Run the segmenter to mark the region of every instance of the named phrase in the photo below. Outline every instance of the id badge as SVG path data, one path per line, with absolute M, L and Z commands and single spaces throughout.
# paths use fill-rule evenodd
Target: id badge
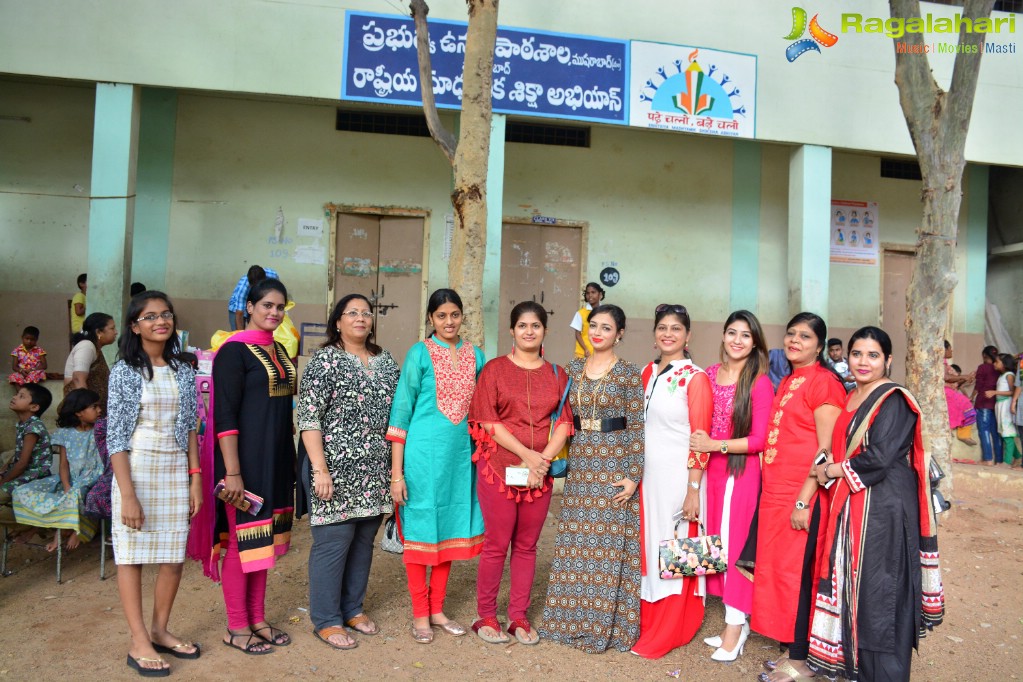
M 529 471 L 528 467 L 514 467 L 510 466 L 506 468 L 505 479 L 505 484 L 511 486 L 516 486 L 523 487 L 528 486 Z

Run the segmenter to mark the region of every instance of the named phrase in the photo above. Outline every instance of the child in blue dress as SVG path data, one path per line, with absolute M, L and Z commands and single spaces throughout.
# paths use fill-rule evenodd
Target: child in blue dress
M 20 486 L 13 493 L 14 513 L 19 523 L 38 528 L 53 528 L 58 530 L 47 547 L 48 552 L 56 550 L 63 537 L 67 536 L 66 548 L 70 551 L 78 547 L 81 541 L 89 541 L 95 533 L 96 522 L 84 515 L 84 502 L 87 491 L 101 475 L 103 469 L 93 432 L 94 424 L 101 415 L 100 396 L 89 389 L 76 389 L 69 392 L 61 405 L 57 419 L 58 429 L 51 437 L 51 444 L 59 447 L 59 460 L 52 475 Z

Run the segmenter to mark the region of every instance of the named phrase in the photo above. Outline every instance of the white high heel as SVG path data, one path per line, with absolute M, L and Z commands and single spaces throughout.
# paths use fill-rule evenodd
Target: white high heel
M 722 644 L 722 640 L 721 636 L 713 636 L 711 637 L 704 638 L 703 642 L 710 647 L 715 648 L 719 648 Z
M 748 623 L 744 623 L 737 643 L 735 647 L 732 651 L 727 651 L 719 646 L 711 656 L 712 660 L 720 662 L 733 662 L 743 653 L 744 647 L 750 633 L 750 631 Z

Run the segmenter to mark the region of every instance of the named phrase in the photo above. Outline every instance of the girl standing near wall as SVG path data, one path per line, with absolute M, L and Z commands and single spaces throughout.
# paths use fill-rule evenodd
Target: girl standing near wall
M 614 350 L 625 331 L 626 315 L 617 305 L 600 305 L 591 312 L 588 333 L 595 352 L 586 359 L 575 359 L 567 369 L 573 385 L 569 395 L 576 430 L 568 454 L 569 464 L 540 636 L 592 653 L 600 653 L 612 648 L 628 652 L 639 638 L 641 561 L 640 504 L 635 493 L 643 474 L 644 433 L 643 394 L 640 370 L 634 365 L 617 357 Z
M 283 322 L 288 292 L 278 279 L 264 279 L 250 288 L 246 304 L 248 320 L 245 330 L 230 336 L 217 353 L 213 362 L 214 426 L 207 425 L 208 434 L 216 434 L 214 480 L 225 482 L 224 502 L 217 502 L 216 530 L 211 558 L 214 578 L 221 549 L 225 549 L 221 574 L 228 624 L 224 644 L 251 654 L 268 654 L 276 647 L 290 644 L 291 636 L 269 624 L 264 613 L 267 573 L 289 549 L 293 515 L 295 474 L 292 403 L 297 387 L 297 373 L 283 345 L 274 341 L 273 332 Z M 242 511 L 234 505 L 242 504 L 247 490 L 264 500 L 257 513 Z
M 431 644 L 435 625 L 454 637 L 466 634 L 466 628 L 444 615 L 444 602 L 452 561 L 472 558 L 482 551 L 484 526 L 477 495 L 467 417 L 477 378 L 484 364 L 484 353 L 459 337 L 464 312 L 460 296 L 451 289 L 439 289 L 430 296 L 427 309 L 428 321 L 435 331 L 429 338 L 414 345 L 406 355 L 390 415 L 387 440 L 391 441 L 391 494 L 397 506 L 404 547 L 403 558 L 406 568 L 413 612 L 411 634 L 416 643 Z
M 712 411 L 712 392 L 706 373 L 691 361 L 686 350 L 691 330 L 690 318 L 685 306 L 665 304 L 656 307 L 654 321 L 654 341 L 660 359 L 647 365 L 642 372 L 644 391 L 645 458 L 641 491 L 644 572 L 641 583 L 641 602 L 640 637 L 631 652 L 646 658 L 659 658 L 690 641 L 703 623 L 705 582 L 697 577 L 667 580 L 661 578 L 659 568 L 659 543 L 672 535 L 681 510 L 680 536 L 692 537 L 701 534 L 698 529 L 701 522 L 706 520 L 701 502 L 701 490 L 709 456 L 690 449 L 690 434 L 694 431 L 705 432 L 710 428 Z
M 171 672 L 168 664 L 157 652 L 194 660 L 200 656 L 199 645 L 182 641 L 167 630 L 170 613 L 181 578 L 190 518 L 195 515 L 203 501 L 196 432 L 195 373 L 189 365 L 176 359 L 179 348 L 173 307 L 166 294 L 153 290 L 134 297 L 128 306 L 123 333 L 119 341 L 119 359 L 110 372 L 107 441 L 113 473 L 111 530 L 121 603 L 131 632 L 132 643 L 126 664 L 144 676 L 166 676 Z M 146 630 L 142 608 L 142 565 L 158 564 L 151 629 Z
M 511 548 L 508 632 L 523 644 L 537 644 L 538 636 L 527 619 L 536 561 L 536 547 L 550 505 L 552 480 L 547 474 L 550 461 L 561 449 L 571 430 L 571 409 L 563 409 L 553 430 L 550 421 L 568 385 L 568 374 L 540 357 L 547 324 L 547 313 L 540 304 L 524 300 L 511 310 L 512 352 L 487 363 L 480 375 L 469 413 L 471 430 L 478 445 L 473 457 L 478 469 L 477 488 L 485 525 L 484 543 L 477 576 L 477 609 L 479 618 L 471 627 L 485 642 L 498 643 L 508 642 L 497 619 L 497 599 L 506 558 Z M 528 479 L 517 485 L 508 484 L 508 469 L 528 468 Z
M 721 362 L 707 369 L 714 397 L 711 432 L 696 431 L 690 439 L 694 451 L 711 453 L 706 479 L 707 501 L 707 533 L 720 534 L 728 559 L 728 571 L 707 577 L 707 593 L 722 597 L 725 610 L 725 627 L 720 636 L 706 638 L 704 643 L 716 648 L 711 659 L 723 662 L 734 660 L 741 654 L 750 630 L 747 619 L 752 609 L 753 582 L 736 568 L 735 563 L 746 542 L 761 488 L 761 465 L 759 456 L 765 444 L 774 392 L 767 374 L 768 349 L 759 320 L 750 311 L 740 310 L 732 313 L 725 322 L 720 353 Z

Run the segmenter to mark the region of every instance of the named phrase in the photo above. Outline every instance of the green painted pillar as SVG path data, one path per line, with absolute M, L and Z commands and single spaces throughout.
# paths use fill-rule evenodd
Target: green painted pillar
M 141 108 L 138 141 L 138 158 L 137 181 L 134 221 L 135 225 L 131 265 L 131 280 L 143 282 L 149 289 L 165 290 L 170 226 L 170 212 L 172 196 L 177 107 L 177 91 L 172 89 L 142 88 L 140 104 Z
M 737 140 L 733 144 L 733 164 L 730 304 L 731 310 L 745 309 L 756 312 L 758 305 L 758 290 L 761 190 L 761 149 L 760 142 Z
M 985 330 L 985 315 L 988 249 L 988 219 L 989 167 L 969 164 L 966 171 L 968 179 L 967 190 L 966 253 L 966 272 L 965 333 L 983 334 Z
M 108 313 L 114 317 L 120 333 L 122 327 L 131 266 L 134 217 L 140 101 L 140 87 L 128 84 L 98 83 L 96 87 L 88 242 L 88 266 L 89 284 L 86 311 Z M 116 350 L 112 344 L 104 349 L 109 360 L 113 360 Z
M 506 116 L 501 114 L 493 114 L 492 119 L 488 162 L 487 185 L 487 226 L 486 257 L 483 276 L 483 306 L 485 340 L 484 351 L 487 358 L 496 357 L 499 336 L 502 330 L 499 317 L 501 250 L 502 238 Z
M 804 145 L 794 149 L 790 157 L 788 205 L 788 277 L 790 314 L 806 311 L 815 313 L 828 320 L 829 281 L 830 273 L 830 217 L 832 152 L 830 148 L 811 145 Z

